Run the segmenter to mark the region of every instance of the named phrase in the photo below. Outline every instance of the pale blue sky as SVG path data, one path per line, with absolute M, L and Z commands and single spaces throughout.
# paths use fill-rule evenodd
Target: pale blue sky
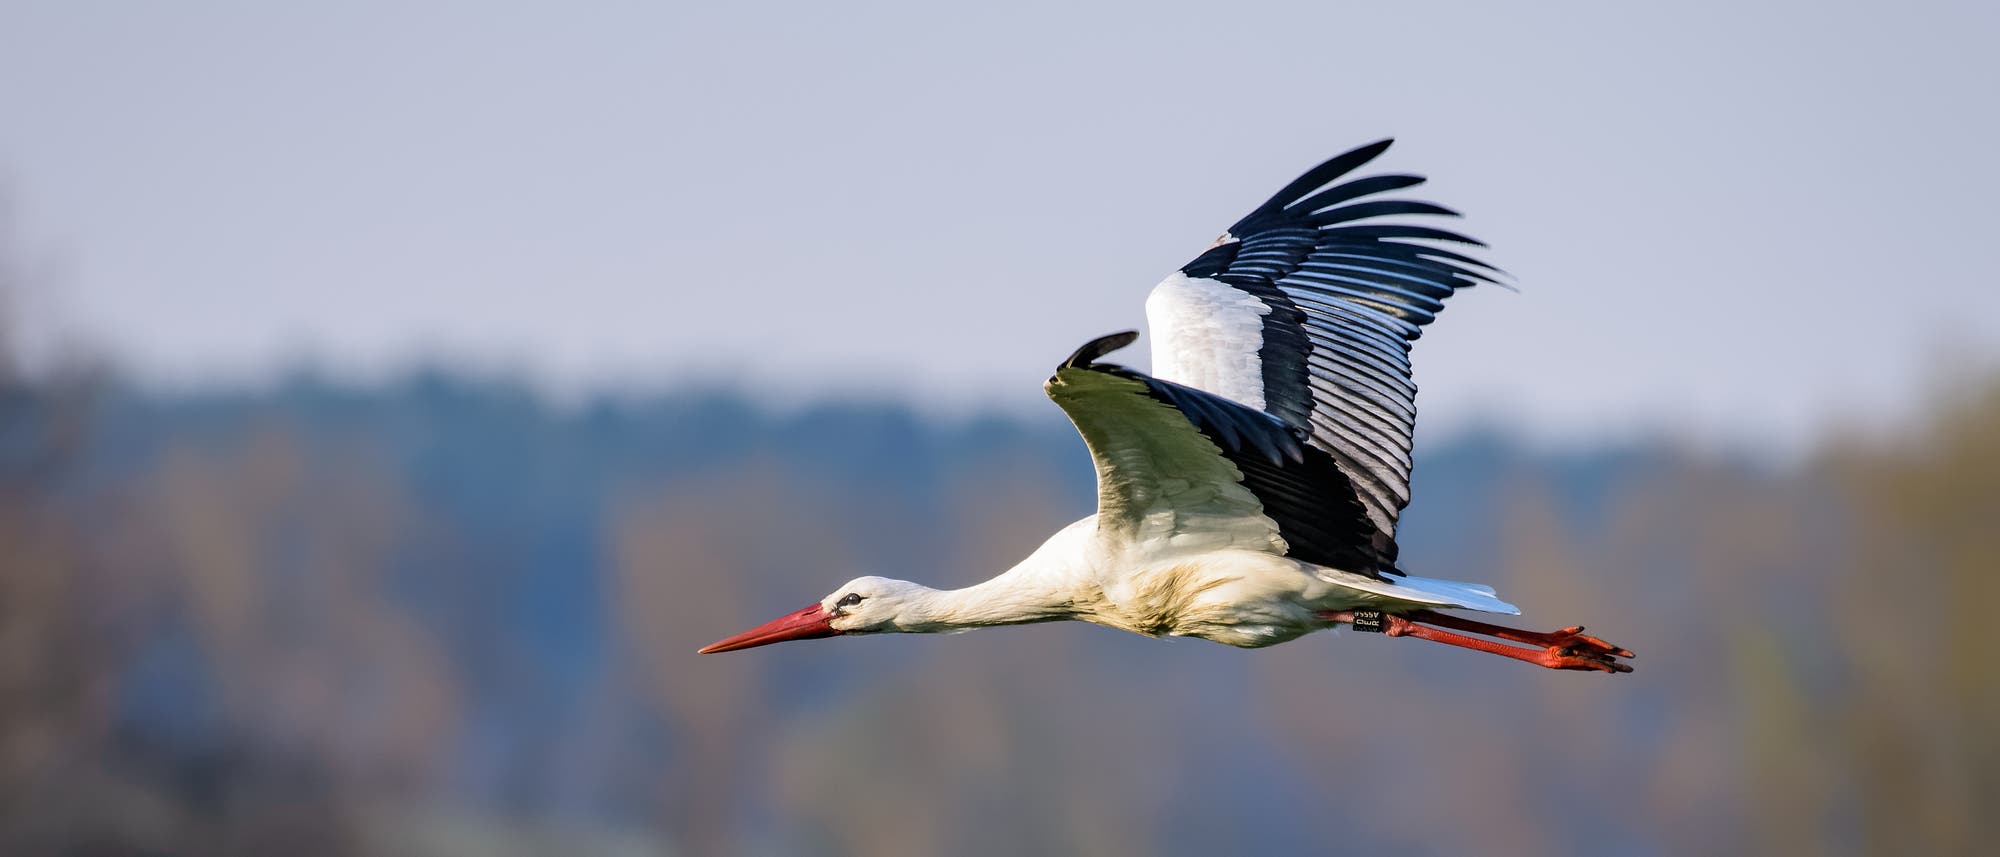
M 1945 358 L 2000 356 L 2000 282 L 1988 269 L 2000 195 L 2000 3 L 1254 3 L 1077 8 L 1070 4 L 347 4 L 11 2 L 0 5 L 0 169 L 27 239 L 58 262 L 54 284 L 23 300 L 33 323 L 109 350 L 136 376 L 164 383 L 260 377 L 307 356 L 366 377 L 436 354 L 522 370 L 562 392 L 735 377 L 784 402 L 854 391 L 909 397 L 944 411 L 1046 409 L 1037 385 L 1053 363 L 1089 336 L 1141 324 L 1145 290 L 1269 192 L 1320 158 L 1385 135 L 1402 140 L 1378 166 L 1433 176 L 1421 195 L 1460 209 L 1524 291 L 1462 294 L 1416 350 L 1426 434 L 1490 414 L 1554 440 L 1659 428 L 1687 436 L 1784 445 L 1812 436 L 1825 418 L 1874 419 L 1907 411 Z

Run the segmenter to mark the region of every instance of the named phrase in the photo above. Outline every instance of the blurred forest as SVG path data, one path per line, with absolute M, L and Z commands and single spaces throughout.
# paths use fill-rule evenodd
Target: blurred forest
M 433 370 L 365 390 L 302 375 L 269 389 L 157 396 L 89 371 L 28 371 L 0 355 L 0 853 L 28 855 L 861 854 L 1195 854 L 1395 848 L 1399 853 L 1977 853 L 2000 836 L 2000 674 L 1977 612 L 2000 599 L 2000 378 L 1963 383 L 1908 435 L 1835 441 L 1797 466 L 1777 467 L 1669 444 L 1548 454 L 1484 433 L 1425 448 L 1403 541 L 1408 568 L 1496 585 L 1542 627 L 1580 621 L 1641 653 L 1629 678 L 1555 673 L 1416 642 L 1326 633 L 1256 653 L 1059 624 L 946 637 L 838 640 L 697 658 L 695 647 L 808 602 L 861 572 L 961 586 L 1004 568 L 1091 504 L 1090 472 L 1080 443 L 1053 408 L 1043 421 L 928 422 L 895 404 L 829 403 L 773 414 L 723 392 L 551 404 L 510 382 Z

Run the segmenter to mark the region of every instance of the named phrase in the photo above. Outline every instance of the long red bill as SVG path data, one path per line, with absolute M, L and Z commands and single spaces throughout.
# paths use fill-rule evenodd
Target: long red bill
M 698 650 L 702 654 L 726 652 L 788 641 L 829 637 L 841 633 L 831 627 L 831 619 L 818 603 L 742 633 L 718 641 Z

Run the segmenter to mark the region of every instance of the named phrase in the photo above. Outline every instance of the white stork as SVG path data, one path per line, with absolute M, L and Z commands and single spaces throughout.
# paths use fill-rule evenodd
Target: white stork
M 1632 653 L 1571 628 L 1531 633 L 1440 613 L 1443 608 L 1518 615 L 1487 586 L 1408 575 L 1397 567 L 1396 520 L 1409 499 L 1415 392 L 1408 355 L 1411 344 L 1457 289 L 1495 280 L 1498 269 L 1434 243 L 1483 244 L 1451 231 L 1379 219 L 1390 215 L 1457 215 L 1439 205 L 1377 196 L 1423 182 L 1412 174 L 1343 179 L 1390 147 L 1387 139 L 1327 160 L 1282 189 L 1153 290 L 1147 302 L 1155 376 L 1098 361 L 1138 338 L 1130 330 L 1092 340 L 1065 360 L 1043 387 L 1088 443 L 1098 478 L 1098 512 L 1064 528 L 1014 568 L 975 586 L 947 591 L 873 575 L 849 581 L 813 605 L 699 650 L 723 652 L 791 640 L 874 633 L 940 633 L 1000 625 L 1079 619 L 1143 634 L 1191 636 L 1239 647 L 1263 647 L 1336 625 L 1448 643 L 1558 669 L 1629 672 Z

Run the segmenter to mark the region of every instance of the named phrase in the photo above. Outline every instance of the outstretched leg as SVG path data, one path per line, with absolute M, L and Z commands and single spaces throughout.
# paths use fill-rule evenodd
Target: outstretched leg
M 1555 669 L 1592 670 L 1614 673 L 1631 672 L 1633 667 L 1616 659 L 1634 657 L 1634 653 L 1594 637 L 1583 635 L 1581 625 L 1550 632 L 1524 631 L 1425 610 L 1414 611 L 1407 616 L 1397 616 L 1380 611 L 1356 610 L 1324 612 L 1318 615 L 1331 622 L 1351 624 L 1360 630 L 1399 636 L 1409 636 L 1499 655 Z M 1445 628 L 1542 647 L 1538 649 L 1520 647 L 1452 632 Z

